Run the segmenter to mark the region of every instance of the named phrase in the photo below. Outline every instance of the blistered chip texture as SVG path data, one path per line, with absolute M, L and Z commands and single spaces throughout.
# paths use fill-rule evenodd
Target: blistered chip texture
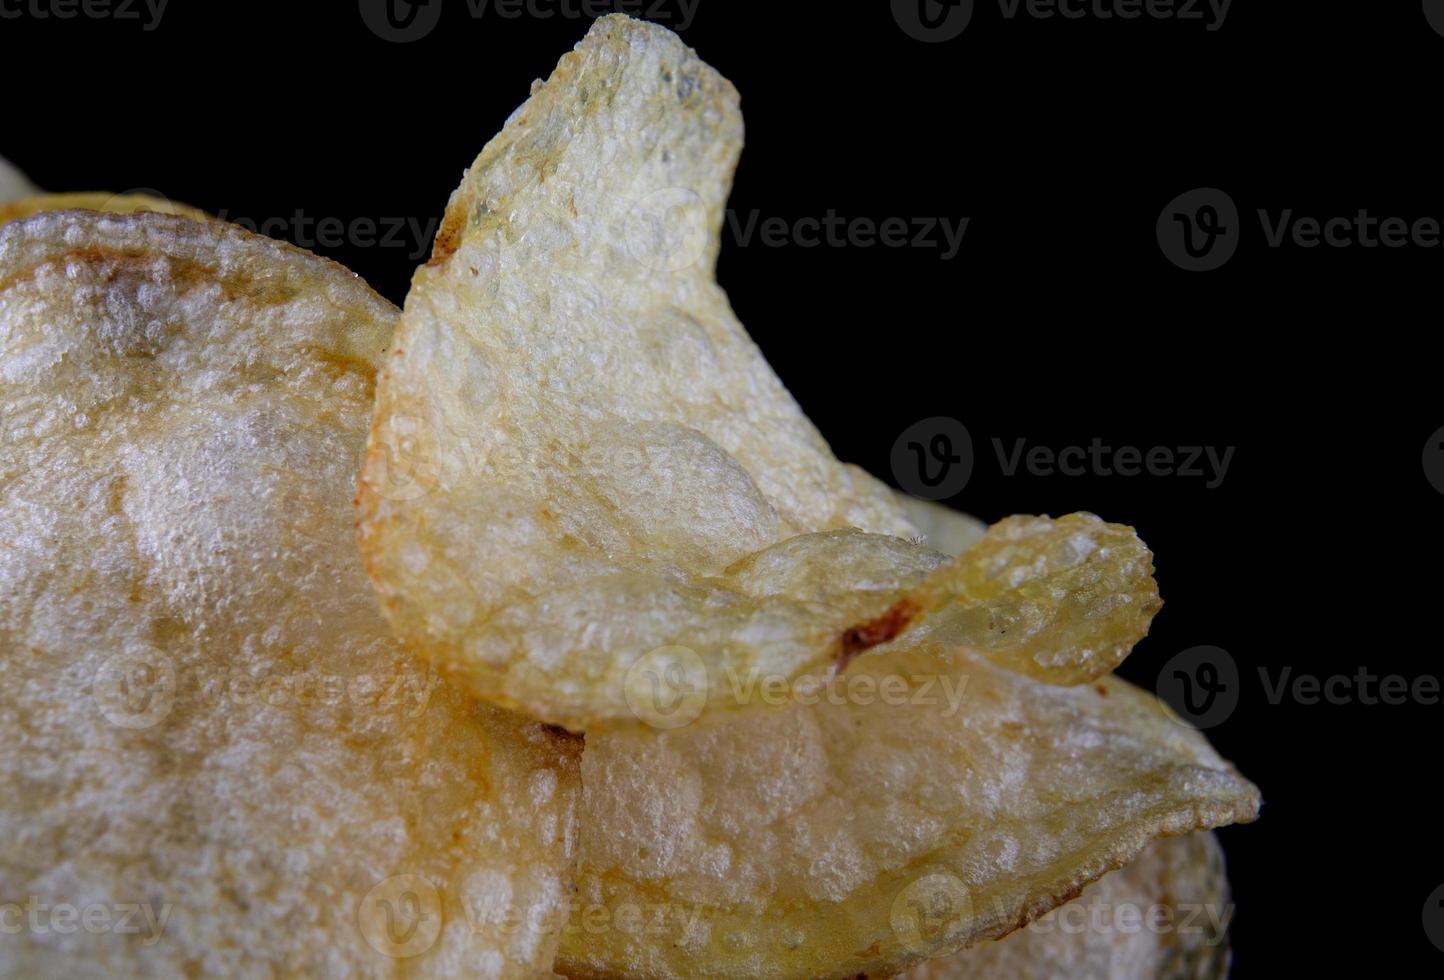
M 890 976 L 924 959 L 1005 935 L 1077 895 L 1086 884 L 1134 860 L 1153 839 L 1255 818 L 1258 791 L 1154 697 L 1110 675 L 1073 687 L 1046 684 L 975 655 L 957 656 L 946 672 L 936 651 L 895 647 L 859 659 L 826 689 L 782 692 L 783 705 L 770 713 L 658 732 L 590 734 L 583 762 L 581 861 L 576 907 L 563 941 L 559 970 L 569 975 L 607 977 Z M 743 677 L 736 696 L 768 701 L 780 695 Z
M 970 980 L 987 976 L 1020 980 L 1221 980 L 1229 974 L 1230 954 L 1227 931 L 1234 914 L 1221 850 L 1214 835 L 1202 833 L 1156 840 L 1133 863 L 1098 880 L 1079 897 L 1006 938 L 923 963 L 898 980 Z
M 371 595 L 355 544 L 352 502 L 377 370 L 397 312 L 340 266 L 227 225 L 168 216 L 59 212 L 0 227 L 0 725 L 12 736 L 0 759 L 0 901 L 19 904 L 25 928 L 0 936 L 0 974 L 8 976 L 532 976 L 551 965 L 570 880 L 579 748 L 573 740 L 465 697 L 393 641 Z

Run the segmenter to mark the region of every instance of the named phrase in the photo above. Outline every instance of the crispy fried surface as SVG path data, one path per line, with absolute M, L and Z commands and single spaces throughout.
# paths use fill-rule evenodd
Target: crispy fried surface
M 619 977 L 888 976 L 923 958 L 1003 935 L 1074 896 L 1085 884 L 1133 860 L 1153 838 L 1254 819 L 1258 791 L 1151 696 L 1111 676 L 1072 688 L 1044 684 L 971 656 L 941 676 L 932 651 L 895 649 L 857 660 L 837 695 L 720 725 L 646 734 L 590 735 L 584 760 L 579 904 L 563 943 L 559 970 L 570 975 Z M 664 909 L 657 929 L 587 928 L 588 909 L 596 922 L 621 922 L 628 907 Z
M 1140 635 L 1156 604 L 1146 552 L 1130 531 L 1102 525 L 1012 525 L 998 547 L 1037 548 L 1046 567 L 1039 583 L 989 583 L 987 569 L 938 570 L 916 610 L 892 605 L 940 564 L 939 553 L 901 539 L 923 536 L 895 496 L 863 472 L 839 463 L 751 343 L 713 279 L 723 208 L 742 138 L 735 90 L 668 31 L 621 17 L 602 19 L 483 152 L 452 199 L 431 265 L 416 275 L 396 347 L 381 380 L 360 497 L 363 551 L 388 613 L 403 640 L 483 697 L 577 731 L 635 723 L 631 678 L 654 650 L 682 647 L 697 657 L 710 719 L 754 709 L 725 695 L 727 675 L 743 669 L 791 680 L 847 667 L 852 658 L 928 621 L 960 644 L 1009 626 L 1026 639 L 1037 588 L 1052 589 L 1075 561 L 1083 613 L 1110 587 L 1138 613 L 1117 635 L 1078 639 L 1068 650 L 1024 650 L 989 641 L 999 659 L 1061 684 L 1105 673 Z M 1101 549 L 1090 558 L 1072 537 Z
M 982 977 L 1006 977 L 1021 980 L 1220 980 L 1227 976 L 1230 959 L 1226 931 L 1233 912 L 1221 849 L 1213 834 L 1195 834 L 1156 840 L 1135 861 L 1086 888 L 1080 897 L 1006 938 L 921 964 L 898 980 L 964 980 Z
M 30 194 L 6 200 L 4 194 L 0 192 L 0 225 L 48 211 L 76 210 L 89 210 L 118 213 L 152 212 L 185 216 L 200 220 L 207 220 L 209 216 L 195 208 L 166 199 L 140 194 L 110 194 L 103 192 L 81 192 L 58 194 Z
M 395 644 L 373 602 L 354 543 L 351 501 L 377 370 L 397 313 L 340 266 L 227 225 L 159 215 L 43 214 L 0 229 L 0 718 L 12 741 L 0 756 L 0 901 L 109 910 L 145 905 L 162 924 L 154 933 L 141 916 L 134 930 L 32 929 L 0 937 L 0 972 L 9 975 L 413 975 L 530 976 L 550 965 L 569 879 L 579 747 L 573 741 L 465 698 Z

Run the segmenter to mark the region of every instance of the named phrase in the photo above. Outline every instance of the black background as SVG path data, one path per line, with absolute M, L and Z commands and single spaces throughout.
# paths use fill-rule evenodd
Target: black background
M 1003 18 L 996 0 L 980 0 L 968 30 L 948 43 L 922 43 L 901 30 L 886 0 L 846 3 L 700 1 L 683 37 L 742 91 L 749 136 L 731 205 L 743 216 L 970 217 L 962 251 L 949 262 L 933 249 L 725 246 L 719 273 L 740 317 L 840 456 L 887 477 L 893 440 L 918 419 L 951 415 L 970 430 L 978 457 L 972 482 L 950 503 L 985 518 L 1086 509 L 1135 526 L 1154 550 L 1166 610 L 1121 672 L 1149 687 L 1174 653 L 1205 643 L 1228 649 L 1244 673 L 1238 710 L 1209 736 L 1265 793 L 1262 820 L 1223 831 L 1238 907 L 1235 976 L 1388 968 L 1390 975 L 1444 965 L 1420 928 L 1423 900 L 1444 878 L 1435 793 L 1440 705 L 1269 704 L 1256 672 L 1444 674 L 1432 626 L 1444 498 L 1425 481 L 1420 452 L 1444 418 L 1432 385 L 1442 249 L 1268 249 L 1254 211 L 1442 218 L 1437 95 L 1444 45 L 1413 0 L 1378 5 L 1236 1 L 1220 31 L 1196 21 Z M 434 219 L 484 141 L 587 28 L 584 18 L 469 18 L 464 3 L 447 2 L 439 29 L 414 44 L 387 43 L 366 29 L 355 3 L 173 1 L 156 31 L 118 20 L 0 19 L 0 83 L 6 96 L 0 150 L 48 190 L 149 188 L 230 218 Z M 1021 438 L 1041 446 L 1237 447 L 1225 481 L 1212 490 L 1199 478 L 1003 475 L 991 443 Z M 1168 201 L 1202 185 L 1227 190 L 1243 215 L 1238 255 L 1217 272 L 1187 274 L 1165 260 L 1153 229 Z M 398 247 L 321 246 L 399 304 L 423 244 L 412 235 Z

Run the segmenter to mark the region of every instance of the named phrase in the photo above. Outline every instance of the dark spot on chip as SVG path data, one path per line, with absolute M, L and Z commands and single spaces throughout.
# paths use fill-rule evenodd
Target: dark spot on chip
M 893 640 L 908 626 L 919 611 L 915 605 L 907 600 L 902 600 L 874 620 L 844 630 L 841 636 L 839 649 L 836 655 L 838 673 L 842 672 L 856 656 L 872 648 Z

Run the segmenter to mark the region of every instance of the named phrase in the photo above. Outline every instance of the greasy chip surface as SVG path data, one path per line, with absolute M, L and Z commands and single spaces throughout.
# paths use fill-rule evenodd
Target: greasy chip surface
M 58 212 L 0 228 L 0 725 L 10 736 L 0 759 L 0 902 L 19 905 L 26 927 L 0 935 L 0 973 L 9 976 L 531 975 L 550 966 L 569 878 L 579 747 L 541 728 L 462 697 L 395 644 L 374 605 L 354 543 L 352 496 L 377 369 L 396 311 L 336 264 L 229 226 L 167 216 Z
M 38 189 L 17 169 L 4 158 L 0 158 L 0 203 L 6 202 L 18 198 L 38 193 Z
M 209 216 L 197 209 L 162 198 L 141 194 L 110 194 L 102 192 L 81 192 L 77 193 L 16 195 L 14 200 L 7 200 L 0 193 L 0 225 L 47 211 L 74 210 L 91 210 L 118 213 L 131 213 L 145 211 L 186 216 L 205 221 Z
M 900 980 L 969 980 L 986 976 L 1019 980 L 1220 980 L 1227 975 L 1230 958 L 1226 932 L 1233 913 L 1221 849 L 1212 833 L 1155 840 L 1134 862 L 1089 886 L 1081 896 L 1006 938 L 926 962 L 903 976 Z
M 726 695 L 727 677 L 741 669 L 789 680 L 844 669 L 852 657 L 928 617 L 951 622 L 958 643 L 986 632 L 988 614 L 1027 615 L 1036 596 L 979 590 L 987 569 L 940 571 L 915 609 L 893 605 L 941 563 L 939 553 L 901 540 L 923 534 L 888 490 L 859 470 L 839 463 L 748 338 L 713 279 L 723 208 L 743 137 L 735 89 L 665 29 L 615 16 L 602 19 L 483 151 L 449 205 L 431 264 L 415 276 L 395 351 L 381 380 L 360 497 L 363 551 L 388 614 L 403 640 L 483 697 L 576 730 L 636 722 L 637 679 L 657 651 L 687 649 L 711 718 L 753 708 Z M 1066 652 L 998 648 L 998 656 L 1051 681 L 1070 684 L 1107 671 L 1141 632 L 1156 603 L 1146 551 L 1131 532 L 1096 522 L 1088 527 L 1046 527 L 1056 551 L 1074 552 L 1072 534 L 1100 550 L 1074 555 L 1099 588 L 1083 601 L 1137 602 L 1137 617 L 1116 636 L 1082 638 Z
M 757 716 L 663 732 L 589 734 L 584 758 L 578 903 L 563 941 L 558 970 L 569 975 L 619 977 L 888 976 L 924 958 L 1002 936 L 1075 896 L 1084 885 L 1132 861 L 1153 838 L 1254 819 L 1258 792 L 1154 697 L 1110 675 L 1074 688 L 1045 684 L 972 655 L 960 656 L 946 673 L 935 651 L 895 647 L 858 660 L 828 692 Z

